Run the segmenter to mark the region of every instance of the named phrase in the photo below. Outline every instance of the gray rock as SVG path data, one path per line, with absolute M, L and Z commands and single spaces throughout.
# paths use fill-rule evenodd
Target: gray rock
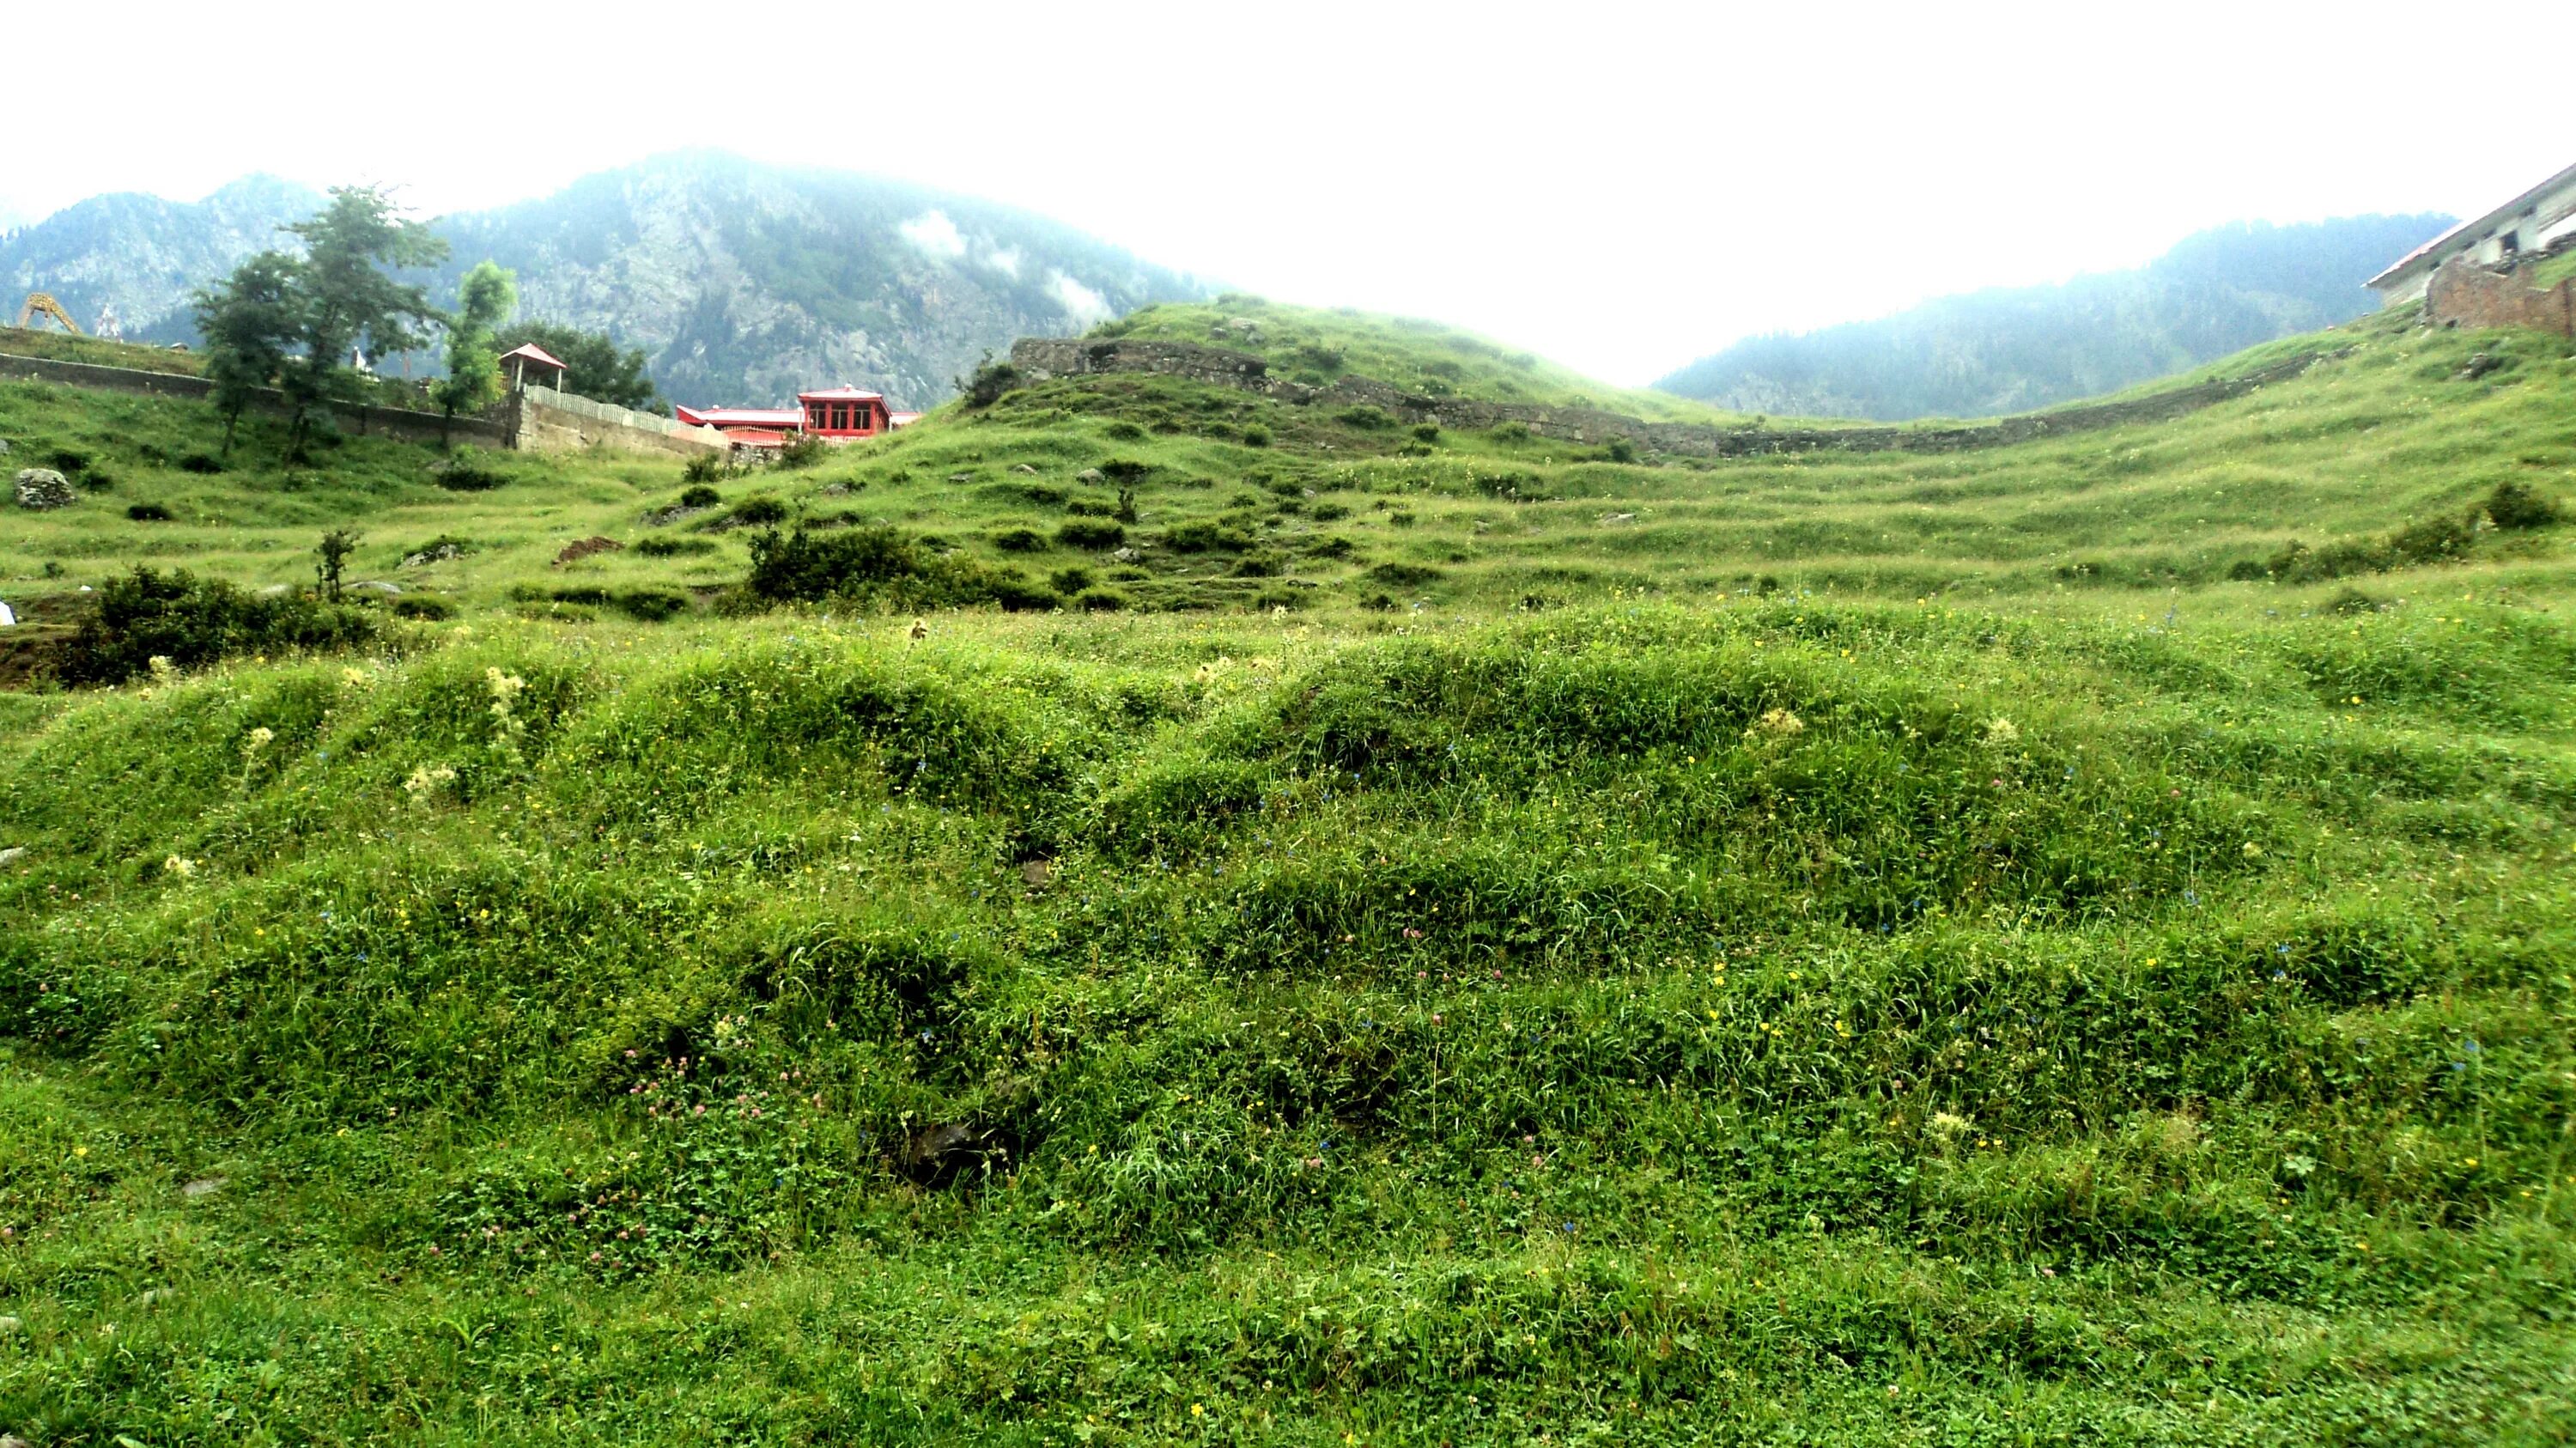
M 27 852 L 26 847 L 20 846 L 15 846 L 0 850 L 0 866 L 6 866 L 24 857 Z
M 0 1336 L 12 1336 L 22 1329 L 21 1320 L 15 1316 L 0 1316 Z M 17 1439 L 13 1436 L 0 1437 L 0 1445 L 16 1443 L 23 1444 L 23 1440 Z
M 225 1185 L 226 1179 L 219 1175 L 189 1181 L 182 1188 L 183 1196 L 191 1200 L 202 1198 L 219 1190 Z
M 1076 481 L 1088 484 L 1099 484 L 1105 481 L 1104 474 L 1097 468 L 1087 468 L 1076 474 Z
M 261 597 L 282 597 L 296 591 L 296 586 L 289 584 L 273 584 L 257 590 L 257 595 Z
M 31 468 L 19 471 L 15 477 L 15 500 L 19 507 L 32 510 L 50 510 L 67 506 L 75 500 L 72 488 L 63 474 L 52 469 Z
M 463 550 L 453 543 L 441 543 L 435 548 L 404 556 L 399 566 L 407 568 L 426 566 L 434 563 L 448 561 L 463 556 Z
M 1023 463 L 1014 466 L 1012 471 L 1017 474 L 1035 476 L 1039 474 L 1039 470 L 1031 465 Z
M 399 586 L 389 582 L 378 580 L 363 580 L 346 584 L 346 590 L 353 592 L 366 592 L 387 597 L 400 596 L 403 591 Z
M 1112 557 L 1115 561 L 1123 563 L 1133 563 L 1139 555 L 1133 547 L 1121 547 L 1113 552 Z
M 7 456 L 11 451 L 11 445 L 6 439 L 0 439 L 0 456 Z

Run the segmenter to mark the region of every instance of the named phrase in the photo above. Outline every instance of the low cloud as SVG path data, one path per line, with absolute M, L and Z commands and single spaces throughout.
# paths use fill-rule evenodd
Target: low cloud
M 899 224 L 898 232 L 918 250 L 935 259 L 952 261 L 963 257 L 967 250 L 967 242 L 956 226 L 942 211 L 934 210 Z
M 1021 277 L 1024 259 L 1022 252 L 1017 247 L 991 249 L 983 258 L 984 264 L 1016 282 Z
M 1051 272 L 1047 290 L 1077 327 L 1085 328 L 1110 318 L 1114 313 L 1106 297 L 1062 272 Z

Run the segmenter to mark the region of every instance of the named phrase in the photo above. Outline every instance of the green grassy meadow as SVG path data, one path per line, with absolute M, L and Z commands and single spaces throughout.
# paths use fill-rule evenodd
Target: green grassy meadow
M 199 1443 L 2544 1444 L 2576 1435 L 2576 652 L 2566 526 L 2486 527 L 2476 511 L 2503 483 L 2576 504 L 2576 360 L 2545 336 L 2424 334 L 2374 318 L 2301 378 L 2175 422 L 1973 453 L 1616 462 L 1542 439 L 1416 431 L 1146 376 L 1064 378 L 682 504 L 676 459 L 489 457 L 355 438 L 292 470 L 261 423 L 224 460 L 197 405 L 0 382 L 9 464 L 69 454 L 79 500 L 0 531 L 0 591 L 46 639 L 137 563 L 262 586 L 309 584 L 318 533 L 354 526 L 382 630 L 364 650 L 241 657 L 107 689 L 0 691 L 0 862 L 0 1427 L 35 1446 Z M 816 538 L 878 528 L 1046 589 L 1062 606 L 915 611 L 869 593 L 771 608 L 741 588 L 754 538 L 800 525 Z M 1398 324 L 1263 308 L 1272 343 L 1339 347 L 1351 372 L 1431 376 L 1457 353 Z M 1161 307 L 1136 324 L 1203 341 L 1210 322 Z M 2441 522 L 2438 558 L 2383 545 Z

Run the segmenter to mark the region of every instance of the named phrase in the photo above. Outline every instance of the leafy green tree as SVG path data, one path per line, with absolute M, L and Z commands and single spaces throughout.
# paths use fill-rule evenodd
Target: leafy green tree
M 305 255 L 294 271 L 301 350 L 285 357 L 278 376 L 290 406 L 289 459 L 301 460 L 314 429 L 334 404 L 355 401 L 361 393 L 360 379 L 348 361 L 354 348 L 379 356 L 424 346 L 423 329 L 441 318 L 420 285 L 402 283 L 386 270 L 430 266 L 444 258 L 448 245 L 421 222 L 401 215 L 387 192 L 376 186 L 333 188 L 330 203 L 321 214 L 286 229 L 304 242 Z
M 446 375 L 432 391 L 442 410 L 442 447 L 447 443 L 446 430 L 458 412 L 476 413 L 498 398 L 502 389 L 494 331 L 516 310 L 517 298 L 514 275 L 486 259 L 467 273 L 460 286 L 458 308 L 447 324 Z
M 660 411 L 661 402 L 656 385 L 648 374 L 649 359 L 643 349 L 620 349 L 612 337 L 565 325 L 525 319 L 501 330 L 494 346 L 502 354 L 532 342 L 568 365 L 563 390 L 592 400 L 642 411 Z
M 194 314 L 207 351 L 207 376 L 213 384 L 213 399 L 226 424 L 222 452 L 228 457 L 240 415 L 261 390 L 273 384 L 299 334 L 295 259 L 272 250 L 248 258 L 225 281 L 196 293 Z

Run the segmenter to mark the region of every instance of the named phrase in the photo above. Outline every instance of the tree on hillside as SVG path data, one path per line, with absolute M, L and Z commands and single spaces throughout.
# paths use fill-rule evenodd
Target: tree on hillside
M 357 400 L 359 378 L 349 363 L 354 348 L 376 356 L 423 346 L 420 330 L 441 318 L 420 286 L 398 282 L 386 269 L 431 266 L 446 256 L 447 244 L 420 221 L 402 216 L 382 188 L 358 186 L 332 189 L 330 204 L 316 218 L 285 228 L 303 241 L 306 253 L 294 270 L 301 350 L 286 356 L 278 376 L 290 406 L 289 458 L 301 460 L 316 423 L 324 422 L 332 404 Z
M 248 258 L 224 282 L 198 292 L 194 300 L 196 322 L 207 349 L 207 376 L 213 384 L 213 401 L 226 422 L 222 452 L 228 457 L 239 417 L 260 390 L 273 384 L 298 333 L 294 259 L 272 250 Z
M 447 430 L 457 412 L 477 413 L 500 396 L 501 386 L 495 330 L 516 310 L 517 298 L 514 275 L 486 259 L 467 273 L 460 286 L 458 308 L 447 324 L 446 375 L 432 391 L 442 410 L 442 447 L 447 444 Z
M 537 345 L 568 365 L 563 390 L 592 400 L 642 411 L 659 411 L 661 405 L 657 387 L 648 374 L 649 359 L 642 349 L 621 350 L 611 336 L 565 325 L 525 319 L 500 331 L 494 346 L 502 354 L 529 343 Z

